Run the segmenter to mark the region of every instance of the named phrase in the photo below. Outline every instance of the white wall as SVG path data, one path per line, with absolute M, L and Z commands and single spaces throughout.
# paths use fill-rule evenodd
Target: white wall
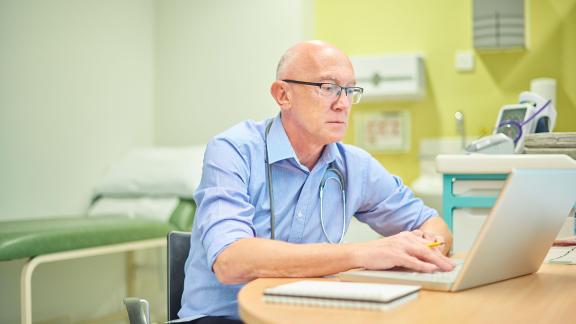
M 84 210 L 91 194 L 91 188 L 109 163 L 131 147 L 153 144 L 153 18 L 153 2 L 138 0 L 0 0 L 0 218 L 40 217 L 67 214 L 78 214 Z
M 83 213 L 91 194 L 91 188 L 110 163 L 131 148 L 156 144 L 173 145 L 204 143 L 217 132 L 245 118 L 258 119 L 273 115 L 277 111 L 268 93 L 277 61 L 284 50 L 294 43 L 311 36 L 313 0 L 176 1 L 164 0 L 0 0 L 0 220 Z M 35 320 L 75 321 L 123 310 L 121 303 L 125 287 L 123 280 L 124 265 L 121 254 L 40 266 L 35 274 L 33 299 Z M 17 323 L 19 319 L 19 274 L 23 260 L 0 262 L 0 323 Z M 156 321 L 161 321 L 164 297 L 160 282 L 166 276 L 145 265 L 139 272 L 145 279 L 138 280 L 139 296 L 150 299 Z M 144 257 L 142 264 L 156 258 Z M 56 290 L 63 295 L 53 299 Z
M 150 0 L 0 0 L 0 220 L 83 213 L 91 194 L 91 188 L 109 163 L 131 147 L 153 144 L 153 77 L 154 3 Z M 34 277 L 34 320 L 61 318 L 55 322 L 64 322 L 68 319 L 89 318 L 106 314 L 111 310 L 122 310 L 121 297 L 124 293 L 122 255 L 116 255 L 71 262 L 63 262 L 39 267 Z M 0 262 L 0 323 L 19 323 L 19 276 L 23 261 Z
M 0 219 L 77 214 L 83 213 L 91 194 L 91 188 L 109 164 L 130 148 L 154 144 L 177 145 L 204 143 L 215 134 L 244 119 L 261 119 L 276 114 L 277 109 L 268 92 L 279 56 L 291 45 L 312 35 L 313 1 L 257 0 L 234 1 L 230 0 L 198 1 L 174 0 L 153 1 L 129 0 L 0 0 Z
M 269 93 L 269 87 L 275 76 L 275 68 L 282 53 L 295 42 L 312 37 L 313 0 L 246 0 L 242 1 L 224 0 L 200 1 L 169 0 L 157 2 L 156 57 L 156 112 L 155 127 L 157 145 L 175 145 L 204 143 L 219 132 L 245 119 L 262 119 L 276 114 L 278 110 Z

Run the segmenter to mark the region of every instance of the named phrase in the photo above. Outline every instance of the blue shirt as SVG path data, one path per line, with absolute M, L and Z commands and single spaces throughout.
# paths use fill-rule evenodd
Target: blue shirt
M 435 210 L 425 206 L 402 182 L 399 178 L 390 174 L 381 164 L 365 151 L 350 145 L 335 143 L 326 146 L 314 168 L 310 170 L 299 162 L 286 134 L 279 116 L 272 119 L 260 122 L 247 121 L 239 124 L 212 139 L 208 145 L 205 153 L 202 180 L 195 194 L 197 209 L 191 237 L 191 248 L 185 267 L 185 281 L 179 318 L 192 319 L 208 315 L 239 318 L 237 306 L 237 294 L 242 285 L 224 285 L 219 282 L 211 269 L 216 258 L 225 248 L 239 239 L 255 237 L 270 238 L 270 204 L 266 178 L 265 149 L 267 145 L 273 179 L 274 209 L 276 217 L 275 231 L 276 239 L 294 243 L 311 243 L 326 242 L 320 223 L 319 188 L 330 162 L 344 175 L 346 190 L 346 227 L 353 215 L 384 236 L 418 228 L 429 218 L 437 214 Z M 323 204 L 324 226 L 331 241 L 338 241 L 342 230 L 342 218 L 343 208 L 342 195 L 337 181 L 327 181 L 324 191 Z M 266 141 L 265 128 L 270 120 L 272 124 Z

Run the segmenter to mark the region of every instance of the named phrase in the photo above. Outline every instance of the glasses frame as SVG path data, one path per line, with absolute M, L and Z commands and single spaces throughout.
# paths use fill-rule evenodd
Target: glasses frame
M 339 90 L 336 95 L 336 99 L 340 97 L 343 90 L 348 98 L 349 90 L 359 90 L 360 95 L 358 101 L 356 102 L 355 103 L 352 99 L 352 104 L 356 104 L 360 102 L 364 89 L 361 87 L 354 86 L 348 87 L 341 86 L 335 83 L 327 82 L 311 82 L 303 81 L 288 79 L 283 79 L 282 81 L 289 83 L 305 85 L 314 86 L 316 86 L 321 89 L 323 85 L 327 84 L 325 85 L 335 86 L 339 88 Z

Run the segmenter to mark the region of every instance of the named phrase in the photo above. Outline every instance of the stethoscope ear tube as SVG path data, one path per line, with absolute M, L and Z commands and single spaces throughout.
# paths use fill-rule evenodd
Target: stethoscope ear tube
M 346 229 L 346 195 L 345 191 L 346 185 L 342 172 L 335 167 L 332 162 L 328 166 L 325 172 L 319 188 L 320 204 L 320 220 L 322 232 L 329 243 L 342 243 L 343 241 Z M 325 229 L 323 215 L 323 194 L 325 185 L 328 180 L 333 180 L 338 182 L 342 196 L 343 205 L 342 218 L 342 229 L 340 237 L 337 242 L 332 242 L 329 237 Z M 265 149 L 266 179 L 269 196 L 270 210 L 270 217 L 271 239 L 275 239 L 275 214 L 274 210 L 273 187 L 272 170 L 271 165 L 269 162 L 269 158 L 267 144 L 267 139 L 273 120 L 267 124 L 265 131 L 264 141 Z M 328 175 L 329 172 L 333 172 L 335 176 Z
M 331 162 L 326 171 L 326 174 L 331 171 L 337 176 L 325 176 L 321 182 L 319 190 L 320 206 L 320 220 L 321 228 L 326 239 L 330 243 L 342 243 L 344 238 L 346 227 L 346 210 L 345 187 L 345 183 L 341 172 L 337 169 L 336 169 Z M 337 242 L 333 242 L 329 237 L 326 230 L 324 225 L 323 210 L 323 195 L 325 185 L 328 180 L 332 180 L 336 181 L 339 185 L 342 196 L 343 205 L 342 220 L 342 229 L 339 240 Z
M 265 130 L 265 157 L 267 184 L 269 196 L 270 212 L 270 217 L 271 239 L 274 240 L 275 238 L 275 216 L 273 202 L 274 202 L 273 195 L 272 177 L 271 164 L 269 163 L 269 159 L 267 145 L 267 140 L 268 134 L 272 125 L 272 121 L 270 121 L 267 126 Z

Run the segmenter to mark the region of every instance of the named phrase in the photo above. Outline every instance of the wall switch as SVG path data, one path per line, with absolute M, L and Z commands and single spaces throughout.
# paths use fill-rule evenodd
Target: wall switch
M 470 50 L 467 50 L 463 51 L 456 51 L 455 56 L 455 67 L 457 71 L 462 72 L 466 72 L 473 71 L 474 69 L 474 55 L 472 51 Z

